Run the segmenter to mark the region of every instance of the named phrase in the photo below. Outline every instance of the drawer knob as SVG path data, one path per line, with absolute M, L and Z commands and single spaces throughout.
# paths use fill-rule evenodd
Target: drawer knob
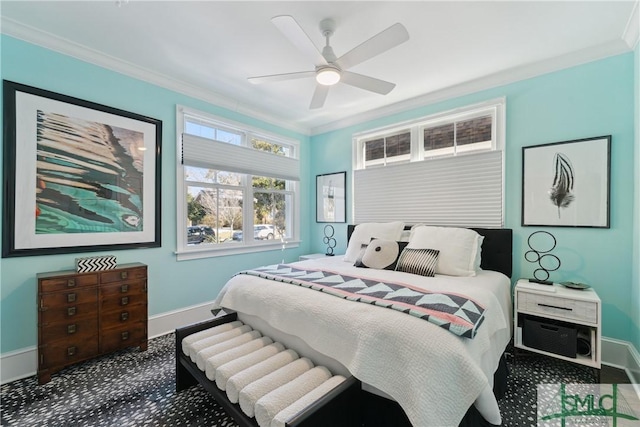
M 121 300 L 121 305 L 128 305 L 129 301 L 129 297 L 122 297 Z
M 67 284 L 68 287 L 75 287 L 76 285 L 75 279 L 71 278 L 72 279 L 68 279 Z
M 67 356 L 74 356 L 77 352 L 77 348 L 74 346 L 72 346 L 67 348 Z
M 76 293 L 70 293 L 68 294 L 67 295 L 67 302 L 70 303 L 75 302 L 76 300 Z
M 126 312 L 122 312 L 120 317 L 121 319 L 121 321 L 127 321 L 129 317 L 129 313 L 125 311 Z
M 67 326 L 67 333 L 69 334 L 73 334 L 77 332 L 77 325 L 75 324 L 71 324 Z
M 128 284 L 125 284 L 121 286 L 121 293 L 127 293 L 129 291 L 129 287 Z
M 121 340 L 124 341 L 128 340 L 129 338 L 129 332 L 127 331 L 121 333 Z
M 121 271 L 121 279 L 127 279 L 128 275 L 128 272 L 127 271 L 123 271 L 122 273 Z
M 73 307 L 69 307 L 67 310 L 67 314 L 68 316 L 72 316 L 76 315 L 77 311 L 76 307 L 75 306 Z

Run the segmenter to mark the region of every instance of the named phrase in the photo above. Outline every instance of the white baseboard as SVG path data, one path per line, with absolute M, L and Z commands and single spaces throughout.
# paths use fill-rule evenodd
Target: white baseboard
M 206 320 L 212 318 L 211 308 L 214 302 L 210 301 L 205 303 L 155 315 L 150 317 L 148 323 L 148 335 L 150 339 L 170 333 L 179 327 Z M 631 343 L 611 338 L 602 337 L 602 363 L 606 365 L 611 366 L 625 370 L 632 383 L 640 384 L 640 355 L 635 347 Z M 13 381 L 35 375 L 37 370 L 37 347 L 35 346 L 5 353 L 0 356 L 0 385 Z
M 0 356 L 0 384 L 4 384 L 10 382 L 31 376 L 36 374 L 37 366 L 37 347 L 33 346 L 15 351 L 5 353 Z
M 640 384 L 640 355 L 635 347 L 631 343 L 624 341 L 606 337 L 602 337 L 602 362 L 603 364 L 625 370 L 630 379 L 633 384 Z
M 171 333 L 177 328 L 206 320 L 212 318 L 211 308 L 213 307 L 213 300 L 205 303 L 188 307 L 181 309 L 163 313 L 149 318 L 148 329 L 148 338 L 153 338 Z
M 195 323 L 212 318 L 211 308 L 214 302 L 212 301 L 206 303 L 192 306 L 181 309 L 163 313 L 153 316 L 148 319 L 148 336 L 150 339 L 170 333 L 179 327 Z M 37 371 L 37 347 L 33 346 L 0 355 L 0 385 L 13 381 L 35 375 Z

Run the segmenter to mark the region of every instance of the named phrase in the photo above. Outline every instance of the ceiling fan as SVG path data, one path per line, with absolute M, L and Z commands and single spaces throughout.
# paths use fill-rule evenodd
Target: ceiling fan
M 310 109 L 321 108 L 324 104 L 330 87 L 340 82 L 366 90 L 385 95 L 395 87 L 393 83 L 348 71 L 346 70 L 382 53 L 408 40 L 410 35 L 402 24 L 397 23 L 377 34 L 338 58 L 334 53 L 329 41 L 335 30 L 335 23 L 331 18 L 321 21 L 320 28 L 326 40 L 326 44 L 321 53 L 293 17 L 287 15 L 275 16 L 272 21 L 281 32 L 303 53 L 315 64 L 315 70 L 253 77 L 247 79 L 254 84 L 312 77 L 316 77 L 317 85 L 310 104 Z

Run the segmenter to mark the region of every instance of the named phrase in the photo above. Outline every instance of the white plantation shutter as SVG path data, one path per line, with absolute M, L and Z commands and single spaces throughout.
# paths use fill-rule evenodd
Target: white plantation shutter
M 438 226 L 449 226 L 498 228 L 503 226 L 503 151 L 498 150 L 472 155 L 465 155 L 401 164 L 393 164 L 382 167 L 375 167 L 354 171 L 354 223 L 372 222 L 403 221 L 408 224 L 422 223 Z
M 187 134 L 182 134 L 182 161 L 184 165 L 261 176 L 291 180 L 300 180 L 300 168 L 298 159 L 251 148 Z

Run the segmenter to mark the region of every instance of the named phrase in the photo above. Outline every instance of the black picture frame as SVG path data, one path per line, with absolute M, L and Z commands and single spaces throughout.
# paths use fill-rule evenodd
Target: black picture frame
M 3 80 L 4 146 L 2 258 L 156 247 L 161 247 L 161 161 L 162 121 L 153 118 L 15 82 Z
M 341 172 L 316 175 L 316 222 L 321 223 L 346 223 L 346 171 Z
M 602 136 L 524 147 L 522 151 L 522 166 L 523 170 L 522 191 L 522 226 L 610 228 L 610 185 L 611 163 L 611 135 Z

